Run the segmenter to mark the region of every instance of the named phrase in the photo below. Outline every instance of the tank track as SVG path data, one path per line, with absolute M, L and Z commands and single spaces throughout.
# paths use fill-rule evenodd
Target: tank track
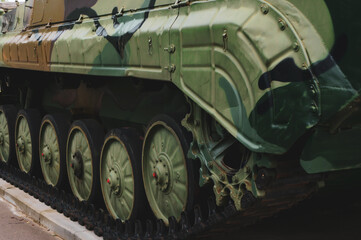
M 231 200 L 226 207 L 217 207 L 213 198 L 209 198 L 205 206 L 195 206 L 193 214 L 182 213 L 181 221 L 178 224 L 173 216 L 169 218 L 169 226 L 167 228 L 161 220 L 145 220 L 127 221 L 123 223 L 119 220 L 114 220 L 106 211 L 97 208 L 92 204 L 85 202 L 80 202 L 71 194 L 47 185 L 44 181 L 28 175 L 14 167 L 0 163 L 0 177 L 15 186 L 68 217 L 73 221 L 76 221 L 99 236 L 103 236 L 104 239 L 204 239 L 216 239 L 222 236 L 226 233 L 251 224 L 263 218 L 269 217 L 282 210 L 289 208 L 308 197 L 319 188 L 319 182 L 323 180 L 323 175 L 318 175 L 292 174 L 285 175 L 280 172 L 268 187 L 266 196 L 260 200 L 256 200 L 252 194 L 246 199 L 251 205 L 249 208 L 242 212 L 237 211 Z M 284 166 L 285 174 L 288 168 Z

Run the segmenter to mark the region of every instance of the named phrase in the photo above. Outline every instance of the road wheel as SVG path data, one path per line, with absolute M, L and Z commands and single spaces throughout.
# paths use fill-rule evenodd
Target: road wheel
M 15 133 L 16 153 L 19 166 L 20 170 L 26 173 L 33 175 L 37 174 L 39 170 L 39 163 L 38 159 L 39 155 L 38 150 L 38 138 L 40 123 L 40 115 L 38 111 L 34 109 L 27 109 L 25 110 L 20 110 L 18 113 L 15 126 Z
M 11 105 L 3 105 L 1 106 L 0 107 L 0 161 L 6 164 L 9 164 L 14 163 L 15 159 L 15 142 L 14 137 L 15 135 L 14 130 L 15 126 L 14 124 L 16 119 L 17 111 L 16 107 Z
M 142 143 L 140 139 L 140 135 L 131 129 L 113 129 L 107 135 L 101 153 L 100 174 L 100 178 L 103 197 L 107 208 L 109 212 L 115 219 L 120 218 L 123 222 L 126 220 L 133 220 L 142 217 L 139 215 L 144 214 L 146 202 L 143 183 L 141 175 L 141 147 Z
M 66 154 L 66 163 L 69 183 L 73 193 L 80 201 L 88 201 L 92 202 L 96 201 L 97 190 L 99 192 L 99 160 L 102 143 L 104 139 L 104 134 L 101 126 L 94 120 L 76 120 L 71 126 L 68 135 Z
M 69 129 L 69 125 L 67 121 L 60 116 L 46 115 L 43 119 L 41 124 L 39 136 L 39 143 L 40 163 L 45 182 L 48 184 L 58 188 L 64 184 L 63 178 L 66 172 L 66 148 L 67 134 Z
M 165 115 L 160 115 L 152 120 L 147 130 L 143 145 L 142 168 L 143 179 L 147 198 L 151 208 L 158 219 L 162 219 L 168 226 L 168 218 L 174 216 L 179 222 L 182 211 L 189 211 L 193 208 L 194 190 L 195 186 L 192 161 L 186 157 L 189 148 L 189 144 L 185 137 L 186 132 L 175 120 Z

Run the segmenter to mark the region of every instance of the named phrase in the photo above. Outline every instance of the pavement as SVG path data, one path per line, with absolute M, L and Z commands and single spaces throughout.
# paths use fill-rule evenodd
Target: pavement
M 85 227 L 80 225 L 76 222 L 71 221 L 71 220 L 28 194 L 8 183 L 2 179 L 0 179 L 0 198 L 2 198 L 16 207 L 16 209 L 24 214 L 33 221 L 33 223 L 44 227 L 48 231 L 52 233 L 48 238 L 42 238 L 45 239 L 55 239 L 52 235 L 56 235 L 62 239 L 69 240 L 98 240 L 102 239 L 94 234 L 92 231 L 88 231 Z M 17 226 L 15 233 L 13 228 L 6 229 L 0 220 L 0 239 L 32 239 L 17 229 L 22 229 L 23 227 L 28 228 L 28 225 L 22 224 L 20 228 Z M 14 221 L 8 219 L 3 221 L 10 223 L 18 224 L 24 221 L 20 217 L 12 216 Z M 39 236 L 33 239 L 40 239 Z M 10 237 L 5 237 L 8 233 Z M 16 234 L 13 236 L 10 234 Z M 2 216 L 1 211 L 0 216 Z
M 62 240 L 54 233 L 48 229 L 42 227 L 30 219 L 25 215 L 17 210 L 17 208 L 2 198 L 0 198 L 0 240 L 10 240 L 8 239 L 16 240 L 20 239 L 35 240 Z

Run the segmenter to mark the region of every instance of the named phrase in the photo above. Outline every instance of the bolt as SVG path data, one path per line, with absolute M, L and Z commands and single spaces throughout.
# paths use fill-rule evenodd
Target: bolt
M 311 106 L 311 110 L 315 113 L 318 113 L 318 108 L 316 104 L 314 102 Z
M 310 86 L 311 92 L 313 95 L 316 95 L 316 91 L 314 86 L 312 85 Z
M 221 181 L 224 181 L 225 180 L 225 176 L 223 175 L 221 175 L 220 178 Z
M 282 32 L 283 31 L 286 29 L 286 24 L 284 20 L 280 19 L 279 18 L 278 24 L 279 22 L 279 26 Z
M 267 14 L 269 13 L 269 9 L 268 5 L 264 4 L 262 4 L 261 7 L 261 12 L 266 15 Z
M 293 44 L 293 48 L 295 52 L 298 52 L 300 48 L 299 44 L 296 42 Z

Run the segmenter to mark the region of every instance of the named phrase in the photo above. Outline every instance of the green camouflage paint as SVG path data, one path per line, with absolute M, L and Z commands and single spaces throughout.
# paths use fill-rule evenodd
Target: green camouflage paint
M 210 115 L 233 136 L 250 150 L 263 153 L 284 154 L 306 133 L 319 124 L 327 125 L 334 116 L 357 97 L 361 87 L 359 79 L 361 69 L 358 64 L 360 37 L 355 30 L 361 23 L 357 10 L 360 5 L 357 1 L 305 0 L 268 0 L 186 1 L 179 4 L 169 0 L 125 1 L 96 0 L 84 1 L 59 0 L 45 3 L 39 0 L 34 0 L 33 17 L 24 20 L 24 11 L 31 13 L 23 4 L 2 16 L 2 34 L 0 38 L 0 65 L 4 71 L 10 68 L 110 77 L 118 77 L 120 82 L 129 77 L 170 82 L 176 86 L 190 99 Z M 322 171 L 331 170 L 326 166 Z

